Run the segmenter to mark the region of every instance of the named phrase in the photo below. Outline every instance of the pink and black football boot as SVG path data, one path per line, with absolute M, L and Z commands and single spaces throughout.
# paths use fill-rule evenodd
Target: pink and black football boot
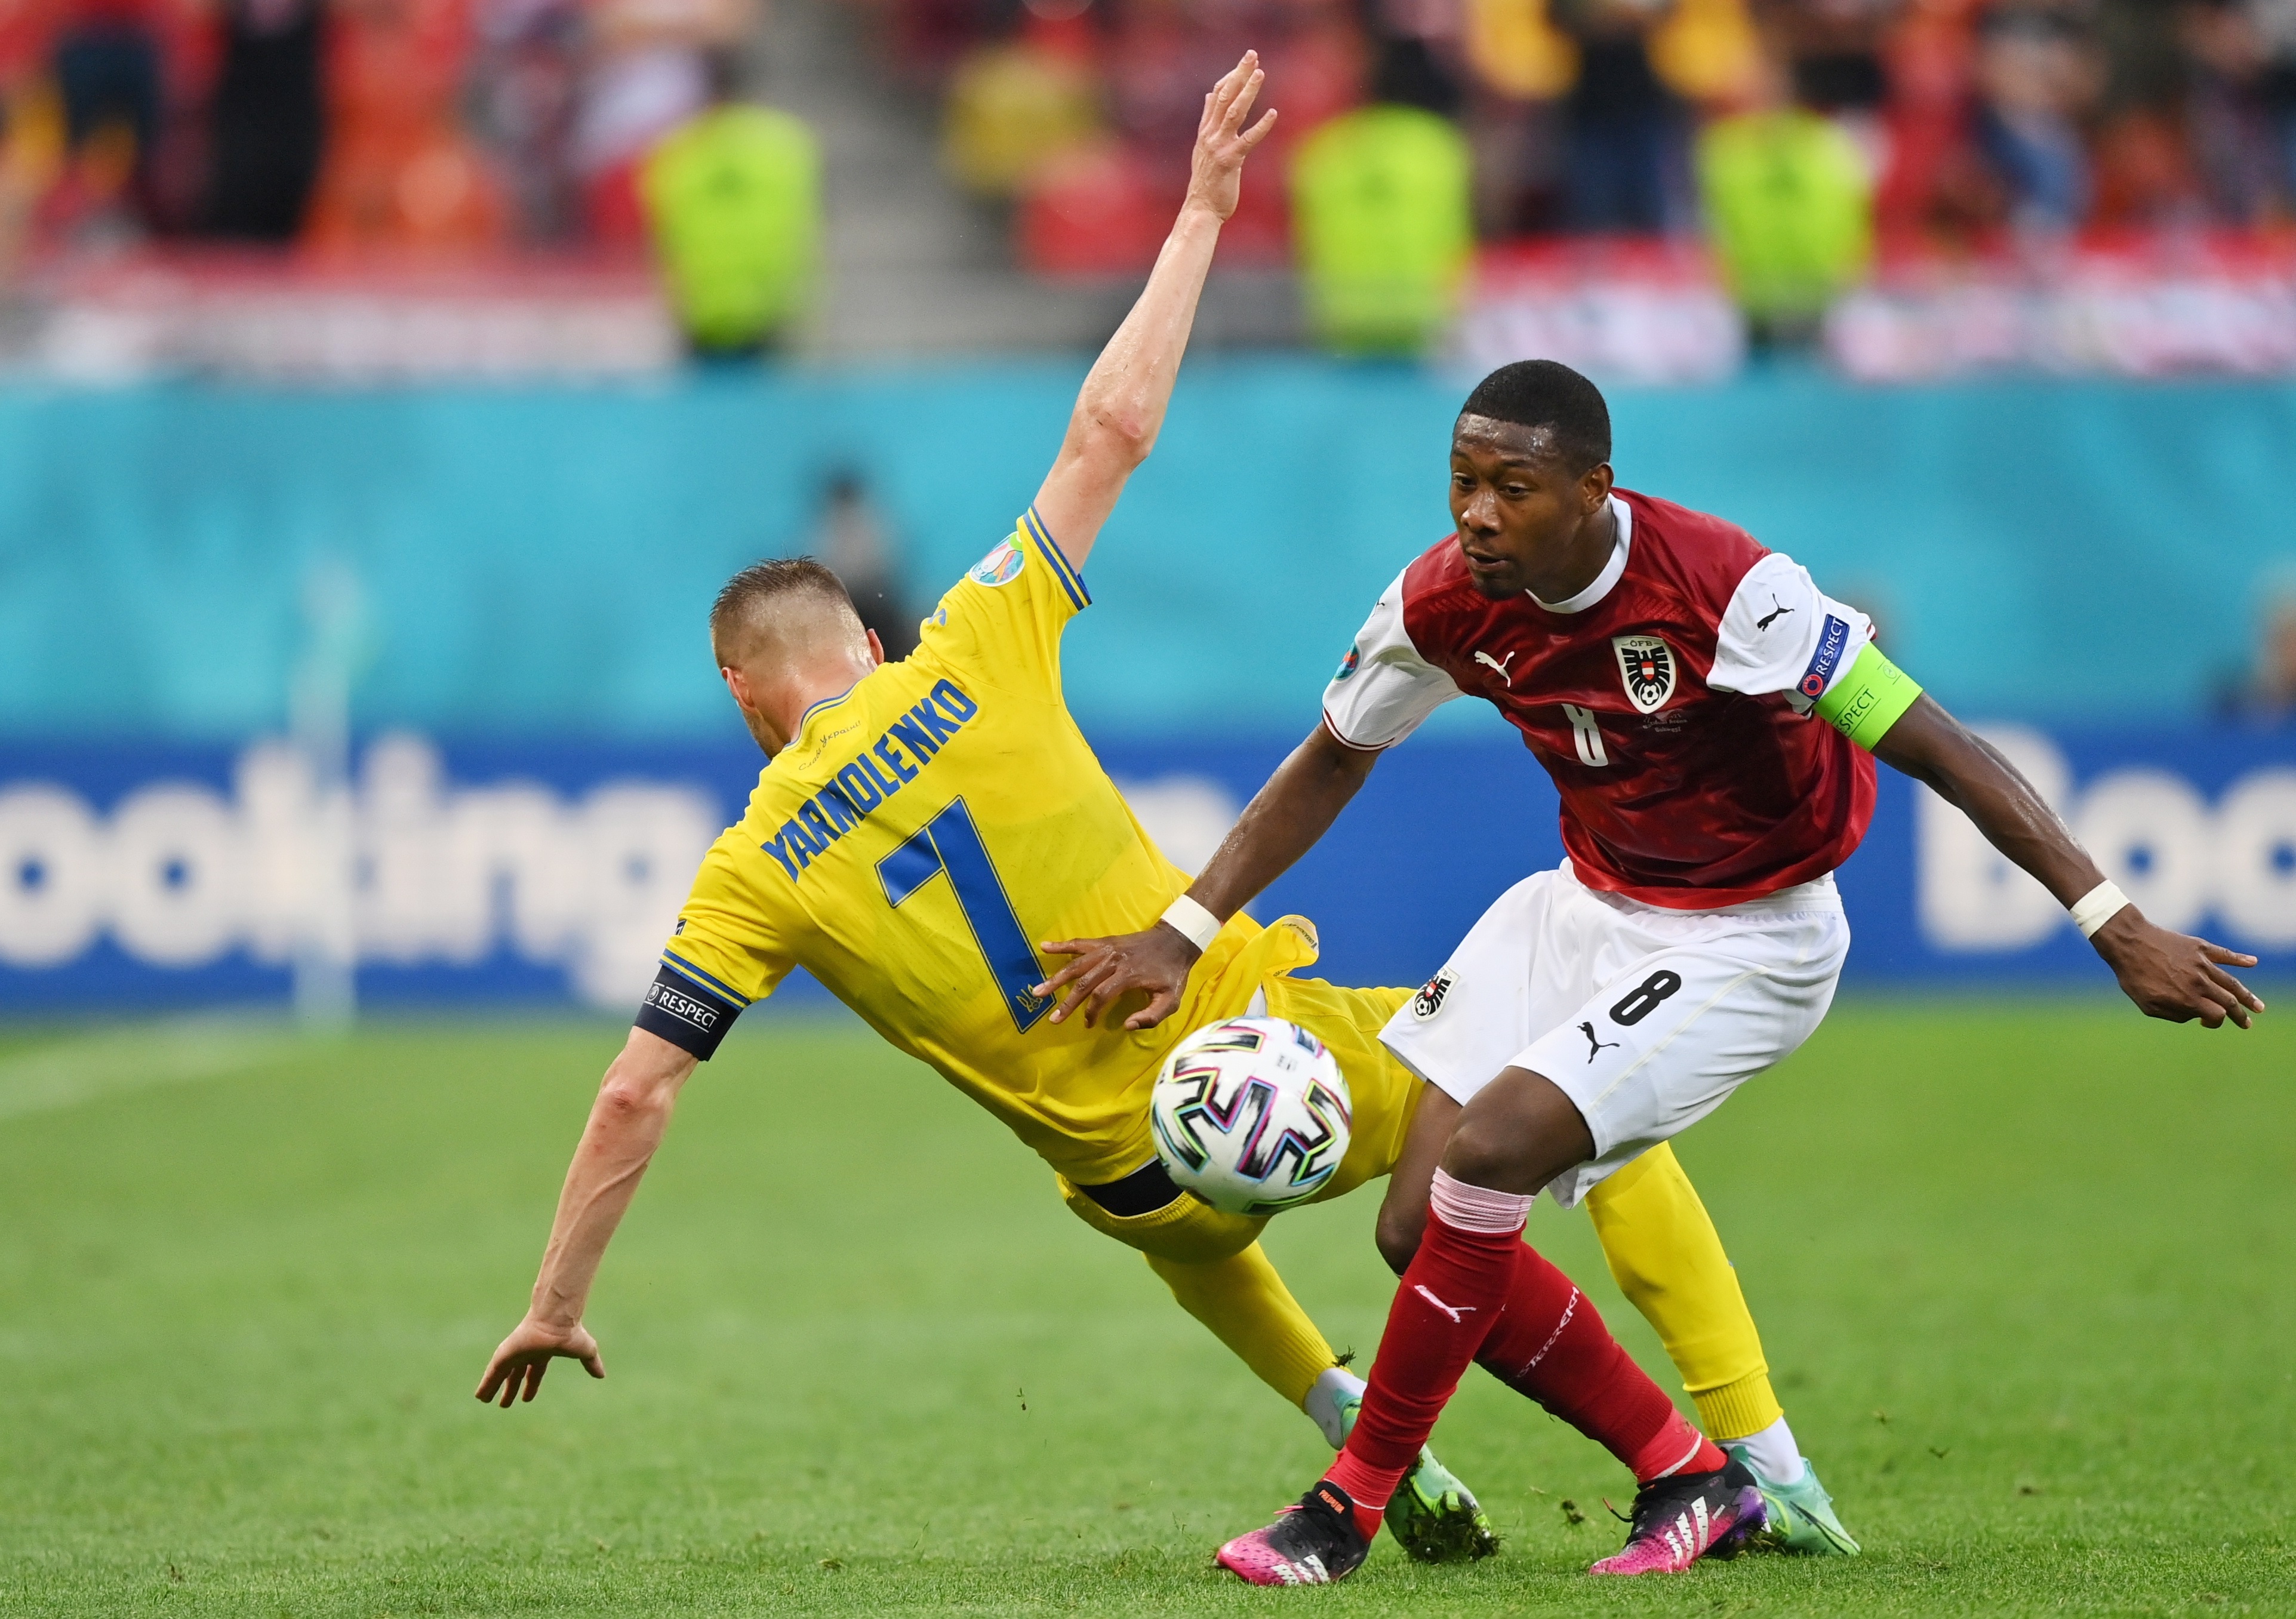
M 1719 1471 L 1665 1476 L 1641 1486 L 1633 1506 L 1627 1544 L 1620 1553 L 1592 1565 L 1589 1574 L 1628 1575 L 1682 1572 L 1704 1557 L 1725 1559 L 1736 1556 L 1766 1523 L 1766 1508 L 1754 1477 L 1742 1463 L 1734 1461 Z
M 1342 1487 L 1324 1479 L 1267 1527 L 1230 1541 L 1216 1554 L 1216 1563 L 1251 1584 L 1266 1586 L 1328 1583 L 1342 1579 L 1360 1566 L 1369 1551 L 1369 1542 L 1355 1525 L 1354 1503 Z

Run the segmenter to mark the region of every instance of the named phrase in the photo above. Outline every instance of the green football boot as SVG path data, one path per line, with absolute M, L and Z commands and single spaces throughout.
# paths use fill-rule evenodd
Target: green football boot
M 1435 1457 L 1431 1449 L 1423 1447 L 1418 1460 L 1398 1486 L 1382 1516 L 1389 1530 L 1413 1560 L 1438 1564 L 1478 1559 L 1492 1555 L 1499 1549 L 1500 1539 L 1472 1492 Z M 1351 1431 L 1360 1409 L 1360 1395 L 1344 1396 L 1337 1402 L 1344 1429 Z
M 1860 1546 L 1841 1525 L 1827 1492 L 1806 1457 L 1802 1479 L 1792 1485 L 1776 1484 L 1756 1467 L 1743 1446 L 1725 1446 L 1726 1452 L 1752 1473 L 1768 1511 L 1768 1522 L 1756 1543 L 1779 1551 L 1799 1555 L 1854 1557 L 1859 1555 Z

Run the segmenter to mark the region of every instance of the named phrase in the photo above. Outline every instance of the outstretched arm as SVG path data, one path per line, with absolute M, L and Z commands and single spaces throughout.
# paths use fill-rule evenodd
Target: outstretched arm
M 1969 817 L 1993 845 L 2070 908 L 2103 883 L 2103 875 L 2061 819 L 2002 755 L 1924 694 L 1874 744 L 1875 756 L 1927 785 Z M 2256 957 L 2152 925 L 2129 903 L 2095 930 L 2091 942 L 2115 973 L 2125 993 L 2148 1015 L 2180 1023 L 2197 1018 L 2211 1029 L 2229 1020 L 2245 1029 L 2264 1003 L 2225 968 L 2228 966 L 2254 966 Z
M 1273 110 L 1246 129 L 1243 123 L 1265 79 L 1255 53 L 1249 52 L 1205 98 L 1185 200 L 1141 296 L 1098 359 L 1084 384 L 1058 458 L 1036 497 L 1036 510 L 1071 563 L 1080 570 L 1129 476 L 1151 452 L 1160 428 L 1221 226 L 1237 208 L 1243 160 L 1275 124 Z
M 643 1029 L 633 1029 L 623 1050 L 608 1070 L 566 1178 L 548 1243 L 526 1317 L 496 1351 L 476 1392 L 476 1398 L 509 1408 L 519 1397 L 533 1400 L 551 1359 L 578 1359 L 594 1378 L 606 1375 L 595 1340 L 582 1323 L 587 1295 L 606 1248 L 666 1130 L 676 1096 L 695 1065 L 696 1057 Z
M 1321 723 L 1258 792 L 1186 895 L 1223 923 L 1265 890 L 1316 842 L 1367 778 L 1381 752 L 1344 744 Z M 1042 997 L 1069 988 L 1068 999 L 1052 1014 L 1057 1023 L 1080 1009 L 1089 1025 L 1104 1007 L 1137 989 L 1150 992 L 1149 1005 L 1126 1020 L 1127 1029 L 1152 1028 L 1177 1009 L 1188 973 L 1202 951 L 1170 924 L 1160 921 L 1144 932 L 1106 939 L 1046 941 L 1046 953 L 1076 957 L 1034 992 Z

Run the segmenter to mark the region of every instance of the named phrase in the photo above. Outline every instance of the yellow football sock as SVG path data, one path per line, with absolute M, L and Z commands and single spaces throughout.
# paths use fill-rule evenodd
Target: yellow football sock
M 1683 1377 L 1708 1434 L 1718 1440 L 1737 1439 L 1761 1431 L 1784 1415 L 1772 1388 L 1758 1331 L 1710 1218 L 1670 1148 L 1662 1143 L 1595 1186 L 1587 1202 L 1614 1280 L 1659 1335 Z
M 1168 1286 L 1178 1302 L 1268 1385 L 1300 1409 L 1316 1380 L 1338 1360 L 1328 1343 L 1291 1294 L 1256 1238 L 1266 1220 L 1225 1214 L 1185 1196 L 1145 1215 L 1111 1215 L 1062 1177 L 1061 1188 L 1069 1207 L 1087 1224 L 1144 1253 L 1152 1269 Z
M 1314 1382 L 1338 1360 L 1328 1342 L 1294 1299 L 1260 1245 L 1257 1243 L 1227 1259 L 1210 1263 L 1188 1263 L 1147 1255 L 1150 1267 L 1167 1283 L 1177 1301 L 1283 1398 L 1302 1409 Z

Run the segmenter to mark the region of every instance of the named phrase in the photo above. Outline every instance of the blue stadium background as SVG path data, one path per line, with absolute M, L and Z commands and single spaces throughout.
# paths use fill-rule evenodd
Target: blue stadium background
M 295 392 L 187 384 L 0 393 L 0 1009 L 16 1013 L 284 999 L 297 925 L 275 896 L 283 827 L 320 825 L 281 752 L 314 579 L 353 579 L 360 605 L 348 655 L 355 768 L 348 817 L 363 1000 L 581 1000 L 612 1008 L 704 835 L 735 814 L 758 763 L 710 670 L 701 625 L 711 591 L 737 565 L 811 546 L 822 479 L 836 466 L 861 468 L 922 605 L 1004 533 L 1048 464 L 1083 367 L 1051 361 L 752 375 L 587 388 Z M 2213 717 L 2253 655 L 2260 602 L 2296 576 L 2296 388 L 2018 381 L 1881 390 L 1784 367 L 1707 390 L 1613 391 L 1621 481 L 1732 517 L 1876 615 L 1896 655 L 1951 707 L 1993 727 L 2155 917 L 2210 930 L 2296 968 L 2296 728 Z M 1193 859 L 1316 716 L 1317 692 L 1381 585 L 1445 528 L 1441 455 L 1463 380 L 1414 368 L 1226 357 L 1190 365 L 1157 453 L 1127 497 L 1087 571 L 1096 604 L 1068 637 L 1067 689 L 1088 735 L 1179 859 Z M 1416 981 L 1500 887 L 1558 854 L 1552 792 L 1511 735 L 1463 703 L 1382 765 L 1364 801 L 1267 904 L 1316 916 L 1335 978 Z M 1863 984 L 2094 982 L 2095 963 L 2053 909 L 1887 772 L 1876 829 L 1844 875 L 1858 937 L 1851 977 Z

